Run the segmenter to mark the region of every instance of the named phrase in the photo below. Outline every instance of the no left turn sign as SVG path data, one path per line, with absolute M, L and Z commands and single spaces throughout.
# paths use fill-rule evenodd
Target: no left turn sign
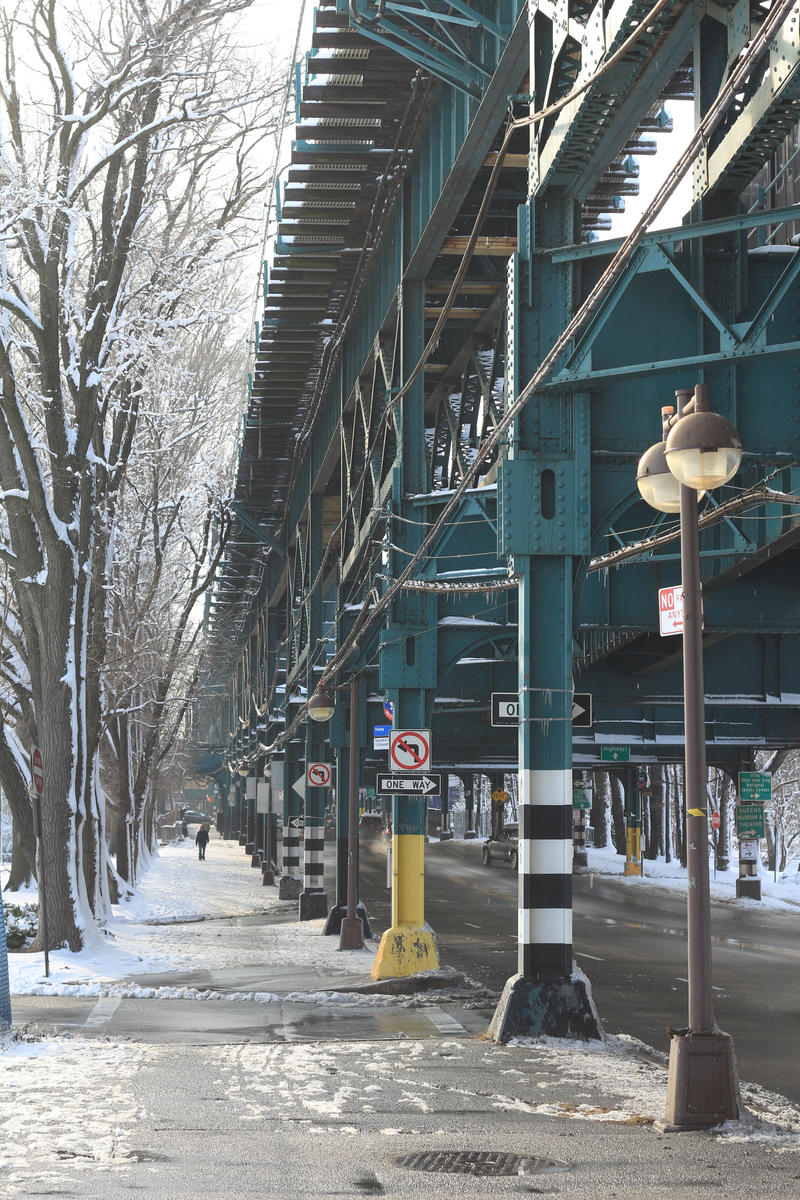
M 391 771 L 400 772 L 429 770 L 431 763 L 431 730 L 392 730 L 389 736 L 389 767 Z

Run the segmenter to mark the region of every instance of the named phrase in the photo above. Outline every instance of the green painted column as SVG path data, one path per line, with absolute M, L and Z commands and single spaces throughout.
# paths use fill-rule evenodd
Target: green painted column
M 393 798 L 392 871 L 392 925 L 383 935 L 372 973 L 375 978 L 402 976 L 439 967 L 434 934 L 425 921 L 424 898 L 425 805 L 423 801 Z M 404 592 L 392 605 L 387 627 L 381 633 L 379 664 L 379 686 L 394 704 L 393 729 L 427 729 L 428 702 L 436 688 L 437 642 L 437 616 L 435 600 L 424 593 Z M 397 576 L 420 543 L 425 529 L 419 522 L 419 512 L 406 505 L 406 497 L 429 489 L 425 450 L 424 384 L 421 375 L 400 402 L 400 456 L 393 475 L 392 512 L 402 519 L 391 521 L 389 541 L 399 549 L 390 551 L 390 575 Z M 403 380 L 417 362 L 424 346 L 424 284 L 417 281 L 403 284 L 401 324 Z

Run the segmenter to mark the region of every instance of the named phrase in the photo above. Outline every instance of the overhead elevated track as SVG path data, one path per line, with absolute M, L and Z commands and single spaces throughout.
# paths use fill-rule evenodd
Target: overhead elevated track
M 277 235 L 264 286 L 232 508 L 233 531 L 208 608 L 209 693 L 196 718 L 199 738 L 221 727 L 229 827 L 254 844 L 265 821 L 245 783 L 273 764 L 273 796 L 287 826 L 302 805 L 291 784 L 312 760 L 336 763 L 340 847 L 336 907 L 343 906 L 351 739 L 357 738 L 359 785 L 369 787 L 380 760 L 370 732 L 391 700 L 396 728 L 432 730 L 432 766 L 459 767 L 469 789 L 474 771 L 518 770 L 525 821 L 549 820 L 551 833 L 523 869 L 547 875 L 547 936 L 525 924 L 526 960 L 568 973 L 567 881 L 572 769 L 597 766 L 609 741 L 628 745 L 632 763 L 672 762 L 682 755 L 681 679 L 674 644 L 658 636 L 657 589 L 680 582 L 671 519 L 657 516 L 641 500 L 634 481 L 639 455 L 660 436 L 660 411 L 677 389 L 707 383 L 715 408 L 738 426 L 746 452 L 738 477 L 703 503 L 700 547 L 705 593 L 707 760 L 735 771 L 756 749 L 800 744 L 798 541 L 800 537 L 800 311 L 797 197 L 786 194 L 776 162 L 800 121 L 798 4 L 708 4 L 705 12 L 680 0 L 521 5 L 515 0 L 322 0 L 299 76 L 296 139 L 276 203 Z M 715 117 L 691 162 L 691 194 L 670 228 L 600 242 L 674 134 L 674 105 L 693 101 L 696 125 Z M 423 813 L 416 801 L 396 801 L 403 875 L 418 876 Z M 519 730 L 492 727 L 489 697 L 496 691 L 519 694 Z M 304 703 L 321 681 L 336 703 L 328 727 L 308 723 Z M 572 730 L 572 690 L 594 696 L 593 726 Z M 318 825 L 323 800 L 307 790 L 305 824 Z M 377 972 L 410 969 L 404 936 L 398 960 L 382 959 Z M 423 925 L 422 912 L 404 910 L 400 932 Z M 760 498 L 754 508 L 733 503 L 743 493 Z

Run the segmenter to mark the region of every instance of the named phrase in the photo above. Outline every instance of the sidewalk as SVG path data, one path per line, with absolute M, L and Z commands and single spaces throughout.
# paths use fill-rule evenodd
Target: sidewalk
M 652 1198 L 713 1194 L 727 1198 L 796 1195 L 800 1173 L 800 1111 L 782 1098 L 743 1084 L 743 1098 L 754 1115 L 712 1134 L 663 1134 L 653 1124 L 664 1114 L 665 1057 L 632 1039 L 618 1037 L 601 1044 L 527 1042 L 499 1047 L 482 1039 L 495 999 L 449 976 L 444 988 L 400 996 L 363 994 L 377 946 L 339 953 L 338 939 L 321 937 L 321 922 L 297 923 L 295 903 L 283 903 L 261 881 L 238 846 L 215 842 L 201 865 L 188 845 L 165 850 L 152 867 L 134 904 L 119 907 L 108 938 L 78 956 L 53 954 L 53 982 L 44 982 L 41 956 L 10 954 L 16 1037 L 0 1043 L 0 1195 L 126 1196 L 139 1189 L 149 1197 L 261 1197 L 270 1200 L 365 1195 L 431 1197 L 542 1194 L 584 1197 L 636 1194 Z

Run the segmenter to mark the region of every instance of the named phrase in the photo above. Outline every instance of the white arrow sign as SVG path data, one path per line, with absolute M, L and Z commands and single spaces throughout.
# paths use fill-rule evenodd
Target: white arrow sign
M 402 776 L 395 774 L 377 774 L 377 791 L 382 794 L 410 794 L 425 795 L 441 792 L 442 784 L 442 776 L 438 774 L 425 774 Z
M 306 778 L 304 774 L 292 784 L 292 788 L 300 797 L 305 798 L 306 792 Z

